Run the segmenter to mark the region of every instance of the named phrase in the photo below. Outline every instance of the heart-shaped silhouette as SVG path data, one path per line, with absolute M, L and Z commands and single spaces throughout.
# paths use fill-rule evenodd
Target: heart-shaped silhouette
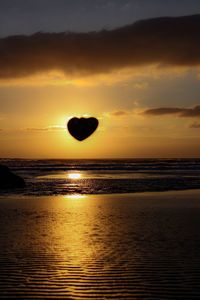
M 75 117 L 71 119 L 70 119 L 67 125 L 68 130 L 71 135 L 76 139 L 79 141 L 82 141 L 90 136 L 97 128 L 99 123 L 97 119 L 93 117 L 87 118 L 79 118 Z

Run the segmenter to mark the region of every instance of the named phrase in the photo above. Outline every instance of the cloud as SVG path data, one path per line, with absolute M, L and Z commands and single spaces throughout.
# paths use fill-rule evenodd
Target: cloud
M 191 108 L 186 108 L 168 107 L 163 107 L 150 109 L 146 109 L 146 110 L 142 112 L 142 114 L 147 115 L 155 116 L 170 115 L 175 115 L 179 117 L 190 117 L 188 118 L 195 117 L 200 117 L 200 105 L 197 105 Z
M 110 111 L 109 116 L 120 117 L 125 116 L 130 114 L 131 112 L 123 110 L 119 110 L 117 111 L 111 112 Z
M 55 125 L 51 125 L 53 126 L 42 127 L 38 127 L 22 128 L 0 128 L 0 132 L 10 133 L 17 133 L 34 132 L 50 132 L 66 130 L 66 128 L 65 126 Z
M 25 130 L 28 131 L 57 131 L 65 129 L 65 128 L 64 126 L 54 125 L 53 126 L 41 127 L 26 128 Z
M 98 32 L 80 33 L 44 33 L 40 32 L 33 35 L 27 36 L 23 35 L 6 37 L 0 39 L 0 79 L 7 79 L 24 77 L 39 73 L 57 70 L 71 76 L 78 75 L 80 76 L 105 73 L 122 68 L 142 66 L 149 64 L 167 65 L 176 66 L 196 66 L 200 64 L 200 41 L 199 37 L 200 27 L 200 15 L 194 15 L 192 16 L 159 18 L 139 21 L 130 25 L 112 30 L 103 30 Z
M 200 128 L 200 123 L 199 122 L 195 122 L 189 125 L 190 128 L 197 128 L 195 129 Z
M 134 88 L 135 88 L 139 90 L 143 90 L 148 88 L 149 87 L 149 83 L 145 82 L 138 82 L 140 83 L 136 83 L 134 84 Z

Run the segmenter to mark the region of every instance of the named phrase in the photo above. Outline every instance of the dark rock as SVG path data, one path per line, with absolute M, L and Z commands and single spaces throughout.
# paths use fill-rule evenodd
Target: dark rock
M 7 167 L 3 165 L 0 165 L 0 189 L 6 189 L 21 188 L 25 187 L 25 183 L 24 179 L 19 176 L 15 174 Z

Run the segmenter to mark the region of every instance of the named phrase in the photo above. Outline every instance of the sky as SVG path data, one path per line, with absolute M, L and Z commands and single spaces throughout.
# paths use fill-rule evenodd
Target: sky
M 200 1 L 123 0 L 110 1 L 80 0 L 39 0 L 12 0 L 6 1 L 0 0 L 0 157 L 23 158 L 90 158 L 199 157 L 200 149 L 200 47 L 199 35 L 200 27 Z M 97 117 L 99 121 L 99 127 L 91 137 L 82 142 L 78 142 L 67 132 L 66 123 L 73 116 Z

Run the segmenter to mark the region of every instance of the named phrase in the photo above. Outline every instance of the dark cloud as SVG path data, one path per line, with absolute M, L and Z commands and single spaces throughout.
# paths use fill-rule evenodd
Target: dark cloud
M 175 114 L 179 114 L 182 110 L 181 108 L 177 108 L 165 107 L 160 107 L 162 108 L 158 108 L 148 109 L 143 112 L 143 114 L 150 115 L 158 116 L 162 115 Z
M 71 75 L 77 74 L 82 75 L 106 72 L 123 67 L 139 66 L 147 64 L 157 63 L 161 65 L 195 66 L 200 64 L 200 41 L 199 37 L 200 27 L 200 15 L 192 15 L 194 16 L 160 18 L 140 21 L 128 26 L 112 30 L 104 30 L 99 32 L 81 33 L 39 33 L 29 36 L 12 36 L 0 39 L 0 78 L 13 78 L 56 69 Z
M 118 117 L 125 116 L 131 113 L 129 111 L 119 110 L 117 111 L 115 111 L 108 114 L 115 117 Z
M 165 107 L 149 109 L 145 110 L 142 114 L 155 116 L 170 115 L 176 115 L 179 117 L 200 117 L 200 105 L 197 105 L 191 108 L 185 108 L 169 107 Z

